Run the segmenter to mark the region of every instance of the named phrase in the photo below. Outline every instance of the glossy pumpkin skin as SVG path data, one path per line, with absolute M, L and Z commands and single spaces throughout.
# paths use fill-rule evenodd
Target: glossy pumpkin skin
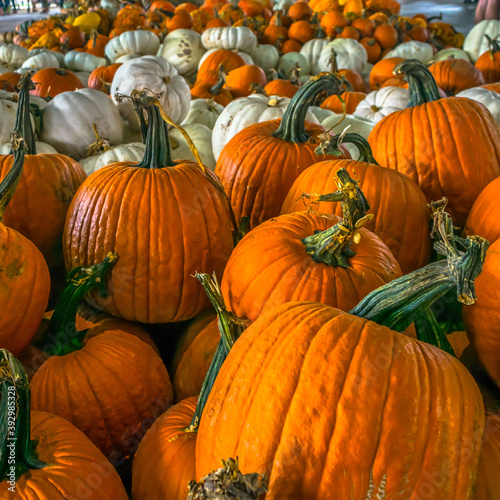
M 443 89 L 448 96 L 455 95 L 463 90 L 470 88 L 479 86 L 485 83 L 484 77 L 480 70 L 466 60 L 456 58 L 437 62 L 429 67 L 429 69 L 433 75 L 439 88 Z
M 370 73 L 370 86 L 372 90 L 377 90 L 383 87 L 385 81 L 393 78 L 393 71 L 396 66 L 400 63 L 404 61 L 404 59 L 399 57 L 393 57 L 391 58 L 383 59 L 375 64 L 372 69 Z
M 42 253 L 50 267 L 59 264 L 61 257 L 61 238 L 69 205 L 78 188 L 86 178 L 85 172 L 77 162 L 68 156 L 60 154 L 26 154 L 24 168 L 14 196 L 5 211 L 4 223 L 20 232 L 34 243 Z M 0 155 L 0 180 L 6 176 L 13 162 L 13 155 Z
M 194 415 L 197 401 L 195 396 L 182 401 L 171 408 L 156 420 L 155 424 L 146 434 L 140 444 L 134 457 L 132 476 L 132 495 L 135 500 L 167 499 L 172 500 L 185 500 L 187 496 L 187 483 L 195 478 L 195 454 L 197 434 L 193 432 L 184 432 L 183 429 L 189 426 Z
M 407 175 L 420 186 L 429 201 L 435 201 L 446 195 L 449 201 L 447 211 L 451 214 L 456 225 L 463 226 L 474 202 L 484 188 L 494 179 L 500 175 L 500 138 L 498 127 L 490 113 L 486 113 L 483 105 L 469 99 L 451 97 L 416 106 L 390 114 L 376 124 L 368 139 L 374 155 L 380 164 Z
M 490 50 L 480 55 L 475 64 L 476 68 L 480 70 L 484 77 L 485 83 L 494 83 L 500 81 L 500 51 L 496 50 L 492 51 Z
M 234 98 L 249 96 L 253 91 L 252 84 L 260 85 L 261 87 L 265 87 L 267 83 L 267 79 L 263 69 L 256 65 L 247 65 L 234 69 L 227 74 L 226 81 L 226 87 Z
M 482 272 L 475 281 L 475 288 L 478 300 L 472 305 L 463 307 L 463 312 L 466 329 L 472 344 L 481 362 L 496 385 L 500 387 L 500 240 L 496 240 L 487 250 Z
M 288 80 L 276 79 L 269 82 L 264 88 L 264 90 L 268 96 L 274 95 L 291 98 L 295 95 L 299 88 L 299 87 Z
M 290 187 L 301 172 L 314 163 L 330 157 L 326 155 L 316 156 L 315 152 L 317 137 L 324 131 L 324 127 L 306 122 L 306 131 L 312 138 L 311 142 L 299 143 L 290 142 L 271 136 L 279 127 L 281 119 L 251 125 L 234 136 L 222 150 L 217 162 L 215 171 L 225 188 L 237 221 L 244 217 L 250 217 L 250 226 L 255 227 L 264 221 L 278 215 L 282 204 Z M 275 166 L 279 166 L 280 172 L 278 176 Z
M 464 231 L 465 235 L 478 235 L 483 237 L 492 243 L 500 238 L 500 220 L 498 216 L 500 212 L 500 199 L 498 195 L 500 188 L 500 176 L 488 184 L 475 201 L 470 211 Z
M 197 77 L 197 81 L 200 82 L 205 81 L 203 76 L 206 72 L 213 71 L 219 72 L 220 66 L 223 66 L 225 74 L 235 69 L 245 65 L 244 59 L 239 55 L 231 50 L 225 49 L 219 49 L 208 55 L 199 68 Z
M 179 402 L 191 396 L 198 396 L 200 391 L 209 367 L 218 345 L 220 338 L 217 316 L 214 311 L 208 311 L 198 316 L 187 328 L 178 342 L 176 346 L 176 351 L 172 365 L 174 401 Z
M 64 232 L 64 252 L 67 269 L 89 265 L 100 261 L 110 250 L 121 256 L 111 272 L 110 286 L 111 294 L 105 299 L 93 294 L 91 301 L 99 308 L 115 316 L 130 320 L 148 323 L 173 322 L 191 318 L 208 307 L 209 301 L 197 280 L 188 277 L 199 269 L 209 269 L 221 276 L 233 246 L 228 206 L 217 189 L 205 176 L 195 162 L 184 161 L 173 167 L 151 169 L 134 167 L 127 163 L 118 163 L 99 170 L 87 179 L 77 193 L 70 207 Z
M 128 496 L 117 473 L 111 464 L 88 438 L 73 425 L 61 417 L 45 412 L 31 411 L 31 439 L 38 441 L 36 448 L 40 460 L 48 464 L 45 468 L 30 471 L 20 477 L 15 486 L 15 497 L 32 500 L 39 499 L 59 500 L 84 497 L 89 500 L 127 500 Z M 10 485 L 5 481 L 0 483 L 0 498 L 9 498 L 12 494 L 8 489 Z
M 337 190 L 334 175 L 341 168 L 345 168 L 353 178 L 359 180 L 359 185 L 370 205 L 369 214 L 374 214 L 374 218 L 365 224 L 365 228 L 375 233 L 389 248 L 401 267 L 404 274 L 420 268 L 429 262 L 430 246 L 429 226 L 430 214 L 425 197 L 419 187 L 406 176 L 375 164 L 352 160 L 335 160 L 316 163 L 304 171 L 296 180 L 287 195 L 281 210 L 282 215 L 308 209 L 301 197 L 301 193 L 320 194 L 332 193 Z M 318 202 L 308 206 L 317 212 L 342 216 L 342 211 L 339 202 Z
M 35 73 L 32 77 L 32 80 L 36 85 L 35 89 L 30 92 L 31 94 L 45 98 L 46 97 L 54 97 L 62 92 L 71 91 L 84 88 L 83 84 L 75 74 L 68 70 L 57 68 L 45 68 Z
M 0 301 L 2 305 L 0 309 L 0 348 L 7 348 L 13 355 L 17 356 L 33 337 L 47 305 L 50 291 L 50 277 L 47 265 L 41 253 L 34 244 L 18 232 L 0 222 Z
M 66 355 L 49 357 L 31 378 L 32 409 L 53 413 L 65 418 L 82 431 L 108 457 L 117 456 L 128 458 L 135 450 L 139 433 L 139 439 L 159 415 L 168 408 L 172 399 L 172 389 L 168 375 L 161 359 L 148 344 L 136 336 L 119 330 L 106 330 L 90 328 L 85 337 L 83 348 Z
M 117 70 L 121 65 L 121 63 L 115 63 L 107 66 L 101 66 L 95 69 L 90 75 L 88 81 L 88 88 L 90 88 L 102 91 L 109 95 L 111 83 L 113 79 L 113 77 Z
M 242 239 L 231 255 L 222 280 L 221 287 L 227 307 L 238 316 L 254 321 L 262 314 L 280 304 L 307 300 L 319 302 L 348 311 L 370 292 L 402 274 L 400 267 L 389 250 L 377 236 L 364 228 L 360 229 L 361 239 L 359 244 L 352 244 L 351 248 L 356 255 L 348 259 L 349 267 L 334 267 L 317 261 L 306 252 L 306 247 L 302 240 L 318 231 L 324 231 L 338 222 L 341 218 L 315 213 L 300 212 L 290 215 L 282 215 L 266 222 L 255 228 Z
M 270 478 L 268 500 L 291 498 L 310 500 L 345 499 L 364 500 L 373 494 L 388 498 L 410 498 L 431 493 L 429 498 L 448 500 L 464 500 L 472 496 L 484 424 L 484 410 L 480 392 L 467 370 L 454 358 L 438 349 L 366 320 L 317 303 L 288 303 L 263 315 L 243 333 L 229 354 L 216 380 L 200 422 L 196 450 L 196 477 L 201 477 L 218 466 L 221 456 L 238 456 L 241 469 L 268 474 Z
M 491 414 L 487 414 L 485 421 L 485 429 L 483 439 L 477 474 L 476 492 L 473 500 L 496 500 L 500 495 L 500 479 L 498 473 L 500 466 L 500 419 L 498 415 Z

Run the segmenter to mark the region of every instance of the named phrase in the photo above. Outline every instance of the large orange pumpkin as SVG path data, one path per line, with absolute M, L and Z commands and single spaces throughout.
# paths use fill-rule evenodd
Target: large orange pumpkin
M 192 161 L 175 162 L 171 159 L 167 128 L 156 101 L 144 91 L 133 98 L 136 105 L 146 109 L 148 116 L 146 150 L 144 158 L 139 164 L 123 162 L 108 166 L 92 174 L 77 192 L 69 211 L 64 234 L 64 249 L 67 268 L 96 263 L 112 250 L 122 256 L 111 272 L 110 295 L 106 299 L 93 295 L 92 302 L 111 314 L 126 319 L 152 323 L 179 321 L 191 318 L 208 307 L 209 302 L 201 287 L 191 275 L 199 269 L 209 269 L 221 275 L 233 247 L 230 210 L 226 199 L 212 174 Z
M 5 211 L 4 220 L 5 224 L 21 233 L 32 241 L 40 250 L 44 256 L 49 266 L 59 265 L 61 260 L 61 238 L 68 208 L 77 189 L 87 176 L 81 166 L 74 160 L 68 156 L 60 154 L 36 154 L 35 140 L 30 119 L 29 104 L 29 91 L 34 88 L 29 75 L 24 74 L 20 83 L 21 87 L 17 119 L 18 124 L 27 146 L 24 170 L 14 197 Z M 13 155 L 0 155 L 0 180 L 6 176 L 13 162 Z
M 369 146 L 361 136 L 347 133 L 344 138 L 344 142 L 351 142 L 357 145 L 361 155 L 357 161 L 348 159 L 332 160 L 316 163 L 304 171 L 296 180 L 288 193 L 281 210 L 282 215 L 309 209 L 322 213 L 331 213 L 342 216 L 341 203 L 324 202 L 310 198 L 306 203 L 301 193 L 323 194 L 332 193 L 337 189 L 335 173 L 339 168 L 345 168 L 358 182 L 370 205 L 369 213 L 375 216 L 363 226 L 373 232 L 386 244 L 400 265 L 404 274 L 424 266 L 428 262 L 430 254 L 429 221 L 429 211 L 425 197 L 420 188 L 408 177 L 395 171 L 378 165 L 372 155 Z M 338 135 L 332 142 L 332 146 L 337 143 Z
M 448 96 L 452 96 L 464 90 L 484 84 L 485 80 L 483 75 L 479 69 L 469 62 L 460 58 L 452 58 L 437 62 L 431 65 L 429 69 L 433 76 L 439 88 L 443 89 Z
M 485 429 L 483 439 L 477 474 L 476 492 L 473 500 L 495 500 L 500 497 L 500 479 L 498 473 L 500 466 L 500 416 L 492 414 L 487 414 L 485 421 Z
M 33 375 L 31 380 L 33 409 L 53 413 L 65 418 L 86 434 L 97 447 L 108 457 L 119 456 L 125 461 L 135 450 L 138 432 L 144 433 L 159 415 L 169 407 L 172 397 L 172 390 L 169 377 L 161 359 L 149 344 L 136 335 L 114 328 L 108 329 L 99 325 L 78 332 L 75 324 L 78 305 L 91 289 L 102 288 L 106 274 L 116 261 L 116 255 L 109 254 L 103 262 L 90 267 L 72 270 L 69 276 L 68 284 L 52 315 L 47 331 L 37 344 L 48 357 Z
M 49 97 L 52 98 L 63 92 L 85 88 L 80 79 L 71 71 L 59 68 L 45 68 L 36 72 L 32 77 L 32 81 L 36 86 L 30 92 L 31 94 L 45 98 Z
M 222 457 L 238 456 L 241 469 L 267 474 L 270 481 L 266 499 L 299 498 L 305 500 L 348 498 L 363 500 L 372 496 L 410 498 L 418 494 L 445 500 L 464 500 L 472 497 L 484 423 L 484 412 L 481 394 L 470 374 L 455 358 L 428 344 L 415 340 L 372 322 L 319 303 L 287 303 L 263 314 L 236 342 L 217 377 L 200 422 L 196 446 L 196 477 L 201 477 L 218 466 Z
M 375 156 L 380 164 L 406 174 L 419 185 L 429 201 L 437 200 L 445 196 L 449 199 L 449 209 L 456 225 L 463 226 L 475 200 L 488 183 L 500 175 L 500 138 L 498 127 L 490 113 L 485 112 L 483 105 L 472 100 L 454 97 L 441 99 L 436 84 L 431 74 L 421 62 L 409 59 L 398 66 L 395 71 L 400 74 L 405 73 L 410 83 L 410 107 L 387 116 L 376 125 L 368 138 Z
M 24 144 L 18 130 L 15 139 L 20 144 L 15 144 L 16 149 L 10 170 L 0 184 L 0 300 L 2 306 L 0 310 L 0 348 L 6 348 L 17 356 L 33 337 L 47 305 L 50 291 L 50 277 L 47 265 L 42 255 L 35 245 L 23 235 L 3 223 L 3 215 L 7 205 L 11 199 L 22 174 L 25 155 L 24 150 Z
M 329 91 L 338 94 L 342 93 L 341 81 L 333 75 L 322 75 L 304 84 L 289 103 L 282 120 L 264 122 L 249 126 L 235 135 L 223 149 L 218 159 L 215 171 L 220 178 L 230 200 L 237 222 L 243 217 L 249 217 L 251 227 L 279 214 L 284 199 L 291 186 L 300 173 L 314 162 L 328 158 L 328 156 L 316 156 L 315 151 L 319 135 L 324 131 L 323 127 L 305 122 L 305 117 L 308 107 L 314 103 L 318 94 Z
M 3 431 L 0 437 L 0 452 L 3 458 L 0 464 L 0 498 L 66 499 L 83 497 L 89 500 L 127 500 L 128 496 L 117 473 L 111 464 L 83 433 L 66 420 L 58 416 L 44 412 L 30 410 L 30 386 L 22 365 L 8 352 L 1 348 L 0 353 L 0 364 L 3 370 L 0 376 L 1 394 L 0 416 Z M 13 457 L 14 464 L 10 463 L 6 457 Z M 11 419 L 11 412 L 15 412 L 15 418 Z M 16 437 L 9 435 L 8 430 Z M 8 425 L 11 421 L 13 426 Z

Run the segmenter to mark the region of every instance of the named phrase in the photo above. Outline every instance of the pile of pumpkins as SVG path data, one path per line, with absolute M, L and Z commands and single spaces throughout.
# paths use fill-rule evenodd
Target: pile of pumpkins
M 202 5 L 154 0 L 146 11 L 142 4 L 103 0 L 98 5 L 84 4 L 76 11 L 22 24 L 0 40 L 0 497 L 116 499 L 340 499 L 410 498 L 498 500 L 500 490 L 500 174 L 500 21 L 481 21 L 465 37 L 442 20 L 402 17 L 396 0 L 239 0 L 206 0 Z

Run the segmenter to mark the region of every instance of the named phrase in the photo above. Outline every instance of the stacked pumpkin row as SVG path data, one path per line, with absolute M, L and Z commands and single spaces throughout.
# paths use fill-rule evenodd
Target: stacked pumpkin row
M 2 416 L 10 414 L 9 392 L 16 391 L 18 419 L 4 419 L 0 451 L 8 457 L 7 430 L 18 436 L 14 471 L 2 464 L 0 490 L 35 491 L 38 497 L 127 498 L 114 467 L 123 472 L 134 458 L 132 497 L 186 499 L 189 480 L 198 480 L 230 457 L 238 457 L 242 472 L 265 474 L 244 479 L 230 460 L 224 464 L 233 488 L 251 488 L 254 499 L 268 488 L 267 498 L 366 498 L 419 495 L 434 498 L 494 498 L 498 497 L 499 419 L 485 414 L 482 396 L 473 378 L 457 360 L 468 341 L 464 333 L 444 334 L 463 326 L 452 305 L 462 301 L 468 337 L 496 388 L 500 382 L 498 333 L 494 321 L 499 309 L 496 216 L 500 137 L 493 114 L 474 100 L 444 96 L 484 83 L 488 71 L 460 58 L 424 67 L 436 55 L 430 44 L 401 44 L 402 59 L 387 58 L 370 69 L 367 51 L 356 40 L 337 39 L 333 66 L 334 74 L 323 74 L 296 85 L 292 98 L 251 93 L 255 74 L 267 79 L 280 63 L 279 53 L 272 65 L 261 54 L 277 54 L 277 49 L 262 48 L 251 28 L 242 26 L 185 34 L 176 29 L 160 44 L 156 33 L 138 30 L 117 35 L 103 49 L 114 60 L 130 57 L 108 78 L 101 78 L 102 89 L 61 90 L 47 104 L 27 74 L 21 78 L 19 98 L 5 91 L 0 103 L 16 115 L 15 123 L 5 123 L 6 135 L 15 130 L 11 153 L 2 157 L 2 283 L 1 346 L 20 358 L 24 368 L 5 351 L 1 353 Z M 350 114 L 351 85 L 359 79 L 364 86 L 404 92 L 405 99 L 372 122 Z M 194 319 L 177 344 L 170 377 L 147 324 L 173 323 Z M 43 316 L 62 256 L 69 280 L 52 313 Z M 449 202 L 433 203 L 435 250 L 448 260 L 431 261 L 428 204 L 446 196 Z M 229 99 L 223 105 L 196 94 L 204 84 Z M 199 40 L 199 55 L 191 61 L 178 49 L 190 40 Z M 58 153 L 37 154 L 34 128 Z M 0 46 L 0 59 L 5 60 L 25 47 Z M 202 484 L 191 484 L 190 498 L 215 482 L 213 477 Z M 206 275 L 192 276 L 197 270 L 213 273 L 221 280 L 221 288 Z M 333 138 L 327 120 L 340 132 L 351 122 L 348 133 Z M 474 61 L 473 52 L 452 51 Z M 69 51 L 64 57 L 70 64 L 78 55 Z M 191 89 L 181 73 L 198 82 Z M 165 55 L 180 54 L 177 66 Z M 303 61 L 296 53 L 291 68 Z M 210 311 L 210 298 L 220 318 Z M 24 369 L 31 380 L 31 397 Z

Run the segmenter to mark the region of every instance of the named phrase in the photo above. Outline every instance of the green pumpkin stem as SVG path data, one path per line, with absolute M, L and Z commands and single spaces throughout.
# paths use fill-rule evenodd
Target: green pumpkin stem
M 20 91 L 16 119 L 15 130 L 19 130 L 20 134 L 24 139 L 26 146 L 27 154 L 36 154 L 36 144 L 31 121 L 30 106 L 30 91 L 36 88 L 31 79 L 31 71 L 23 75 L 18 82 L 17 86 Z
M 0 349 L 0 458 L 0 482 L 12 481 L 11 486 L 15 489 L 15 482 L 25 473 L 29 471 L 44 468 L 47 464 L 39 460 L 36 450 L 36 442 L 31 440 L 30 387 L 27 374 L 21 363 L 6 349 Z
M 138 117 L 143 138 L 146 147 L 144 157 L 135 167 L 142 168 L 156 169 L 176 166 L 177 164 L 172 158 L 167 124 L 161 115 L 160 109 L 156 104 L 158 103 L 157 96 L 149 94 L 145 91 L 134 90 L 130 96 L 118 94 L 115 96 L 119 102 L 129 98 L 132 102 Z M 148 117 L 146 121 L 144 114 Z
M 367 200 L 359 187 L 358 182 L 351 178 L 348 172 L 344 169 L 339 169 L 335 177 L 338 188 L 336 192 L 323 195 L 312 195 L 304 193 L 302 197 L 311 200 L 329 202 L 340 202 L 344 217 L 336 224 L 330 228 L 305 238 L 301 241 L 306 246 L 306 252 L 312 256 L 317 262 L 322 262 L 333 267 L 349 267 L 348 259 L 356 254 L 350 247 L 352 242 L 358 240 L 360 236 L 357 230 L 372 218 L 372 214 L 366 213 L 370 208 Z
M 208 397 L 221 367 L 235 342 L 239 337 L 246 327 L 245 322 L 237 317 L 235 314 L 227 309 L 218 283 L 215 274 L 211 278 L 208 274 L 200 273 L 196 273 L 195 277 L 199 280 L 213 305 L 217 313 L 219 330 L 221 337 L 201 389 L 196 408 L 190 427 L 185 430 L 196 431 Z
M 342 133 L 334 136 L 335 137 L 328 136 L 325 141 L 321 142 L 315 151 L 316 155 L 322 155 L 326 154 L 331 155 L 340 156 L 344 153 L 339 148 L 341 144 L 346 143 L 354 144 L 357 148 L 360 154 L 358 161 L 365 162 L 378 165 L 378 164 L 373 155 L 370 145 L 366 139 L 359 134 L 355 133 Z
M 395 66 L 393 73 L 396 76 L 404 76 L 409 84 L 409 99 L 408 108 L 441 99 L 437 85 L 433 75 L 422 62 L 416 59 L 408 59 Z
M 460 303 L 471 306 L 476 300 L 474 281 L 481 272 L 489 242 L 478 236 L 470 236 L 464 239 L 455 235 L 451 218 L 442 207 L 433 213 L 434 223 L 433 234 L 439 238 L 434 245 L 435 250 L 446 258 L 433 263 L 394 280 L 372 292 L 361 301 L 350 313 L 376 322 L 402 333 L 414 322 L 417 330 L 418 339 L 433 344 L 452 354 L 453 351 L 447 340 L 445 331 L 437 322 L 431 309 L 434 304 L 452 291 Z
M 25 155 L 25 150 L 26 146 L 23 138 L 17 129 L 16 129 L 11 137 L 11 146 L 14 153 L 14 158 L 12 166 L 7 174 L 0 184 L 0 222 L 2 221 L 5 210 L 8 204 L 13 197 L 23 171 Z
M 284 114 L 279 127 L 272 135 L 286 141 L 296 143 L 306 143 L 309 139 L 309 135 L 306 131 L 305 124 L 305 118 L 309 107 L 313 105 L 320 94 L 327 93 L 330 95 L 341 95 L 343 91 L 340 80 L 335 76 L 331 74 L 323 74 L 311 79 L 302 86 L 291 100 Z
M 66 287 L 58 301 L 48 326 L 48 330 L 40 342 L 36 345 L 52 356 L 63 356 L 82 348 L 86 330 L 76 332 L 76 318 L 78 308 L 87 293 L 96 288 L 100 288 L 105 292 L 105 277 L 118 260 L 117 254 L 110 252 L 102 262 L 88 267 L 77 267 L 68 274 Z

